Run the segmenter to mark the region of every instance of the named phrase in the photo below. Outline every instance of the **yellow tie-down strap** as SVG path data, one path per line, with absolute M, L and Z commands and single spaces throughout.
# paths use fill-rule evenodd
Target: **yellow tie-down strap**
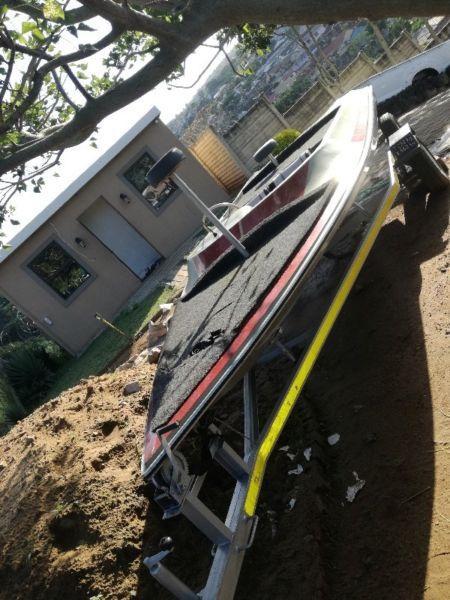
M 268 427 L 267 432 L 257 452 L 252 470 L 244 508 L 246 514 L 250 517 L 254 516 L 267 462 L 298 398 L 321 350 L 360 271 L 370 251 L 400 188 L 398 181 L 393 175 L 393 183 L 369 230 L 367 235 L 361 244 L 333 300 L 301 362 L 279 408 Z

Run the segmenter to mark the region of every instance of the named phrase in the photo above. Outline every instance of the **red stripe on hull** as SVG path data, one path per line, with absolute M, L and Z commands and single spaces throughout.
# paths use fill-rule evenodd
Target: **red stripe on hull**
M 230 230 L 236 238 L 240 239 L 249 233 L 265 220 L 282 208 L 288 205 L 302 197 L 306 188 L 308 168 L 308 163 L 306 163 L 283 184 L 271 193 L 248 213 L 237 223 L 232 226 Z M 224 252 L 231 248 L 231 244 L 224 236 L 220 236 L 194 258 L 196 265 L 200 266 L 199 272 L 204 273 L 210 265 L 214 263 Z
M 249 318 L 239 333 L 204 378 L 197 386 L 183 404 L 167 423 L 181 422 L 192 410 L 200 399 L 219 376 L 247 340 L 283 290 L 289 283 L 290 279 L 301 264 L 319 235 L 328 218 L 326 209 L 298 251 L 287 266 L 255 312 Z M 147 425 L 144 448 L 144 460 L 146 464 L 158 450 L 160 443 L 157 435 L 150 431 L 150 421 Z

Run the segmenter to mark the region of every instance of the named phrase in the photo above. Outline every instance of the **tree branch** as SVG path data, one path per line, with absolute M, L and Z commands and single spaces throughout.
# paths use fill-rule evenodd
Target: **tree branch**
M 398 17 L 436 16 L 448 14 L 448 0 L 387 0 L 342 0 L 225 0 L 211 0 L 208 4 L 213 8 L 216 16 L 221 21 L 221 27 L 246 23 L 272 24 L 274 23 L 290 25 L 326 23 L 335 20 L 353 20 L 366 17 L 374 20 L 378 20 L 388 17 Z
M 101 96 L 90 101 L 76 113 L 72 120 L 52 133 L 43 132 L 44 137 L 5 158 L 0 160 L 0 175 L 18 167 L 28 161 L 49 151 L 73 146 L 79 144 L 90 136 L 97 126 L 105 117 L 140 97 L 166 78 L 182 60 L 182 56 L 171 48 L 162 50 L 158 55 L 127 80 Z
M 19 48 L 26 53 L 45 58 L 49 61 L 37 70 L 32 79 L 32 85 L 27 95 L 17 109 L 13 111 L 9 118 L 0 125 L 0 135 L 8 131 L 31 106 L 35 102 L 38 97 L 44 81 L 45 76 L 50 72 L 60 66 L 66 67 L 67 63 L 77 61 L 89 57 L 110 45 L 124 30 L 120 27 L 114 26 L 110 32 L 97 42 L 95 46 L 90 45 L 71 53 L 57 57 L 53 57 L 44 52 L 28 52 L 27 47 L 17 44 L 11 40 L 9 47 L 13 44 L 13 48 L 17 49 Z M 68 75 L 79 90 L 87 100 L 91 100 L 92 96 L 87 92 L 69 68 L 65 68 Z M 6 45 L 5 39 L 1 37 L 0 45 Z
M 245 77 L 245 75 L 244 74 L 239 72 L 235 67 L 230 57 L 223 47 L 221 47 L 220 50 L 224 55 L 231 68 L 236 75 L 240 77 Z
M 8 8 L 29 16 L 35 19 L 39 18 L 41 19 L 45 18 L 42 9 L 33 4 L 26 2 L 26 0 L 0 0 L 0 8 L 7 6 Z M 76 24 L 96 16 L 95 12 L 91 10 L 88 6 L 82 6 L 77 8 L 65 11 L 64 25 Z
M 162 20 L 156 19 L 132 8 L 127 4 L 121 6 L 112 0 L 79 0 L 84 4 L 94 9 L 97 14 L 113 23 L 120 25 L 125 28 L 150 34 L 162 40 L 170 41 L 178 43 L 182 42 L 184 37 L 182 31 L 179 26 Z
M 7 72 L 0 91 L 0 115 L 4 114 L 3 113 L 2 107 L 3 105 L 3 99 L 7 90 L 11 76 L 14 64 L 15 50 L 11 49 L 10 57 L 8 63 L 8 67 Z
M 186 89 L 190 89 L 195 86 L 212 64 L 220 53 L 221 49 L 219 48 L 212 58 L 207 64 L 192 84 L 184 86 L 185 85 L 178 85 L 171 83 L 169 84 L 171 88 Z
M 56 86 L 58 90 L 63 97 L 70 106 L 76 111 L 80 108 L 79 107 L 76 103 L 72 101 L 68 94 L 66 92 L 56 72 L 52 70 L 52 76 L 54 80 Z M 45 124 L 44 122 L 43 127 Z

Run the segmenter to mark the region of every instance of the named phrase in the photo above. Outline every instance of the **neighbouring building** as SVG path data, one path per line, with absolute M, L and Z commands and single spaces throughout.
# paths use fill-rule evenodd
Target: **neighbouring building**
M 48 335 L 74 355 L 80 354 L 101 331 L 102 325 L 95 317 L 96 312 L 110 320 L 116 316 L 160 260 L 169 256 L 201 226 L 201 215 L 173 180 L 160 195 L 147 199 L 141 194 L 145 187 L 145 174 L 153 163 L 172 147 L 177 146 L 185 152 L 186 158 L 177 172 L 180 176 L 209 206 L 229 199 L 228 195 L 194 157 L 159 119 L 159 110 L 153 108 L 32 221 L 10 240 L 10 250 L 0 250 L 0 292 L 28 316 Z

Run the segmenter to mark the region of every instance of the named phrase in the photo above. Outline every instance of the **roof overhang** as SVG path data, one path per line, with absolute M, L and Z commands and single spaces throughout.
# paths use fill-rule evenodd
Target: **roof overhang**
M 158 118 L 160 114 L 160 109 L 153 107 L 108 149 L 84 171 L 63 191 L 47 206 L 16 234 L 7 242 L 11 247 L 7 249 L 0 248 L 0 263 L 9 257 L 29 238 L 58 211 L 79 191 L 148 126 Z

